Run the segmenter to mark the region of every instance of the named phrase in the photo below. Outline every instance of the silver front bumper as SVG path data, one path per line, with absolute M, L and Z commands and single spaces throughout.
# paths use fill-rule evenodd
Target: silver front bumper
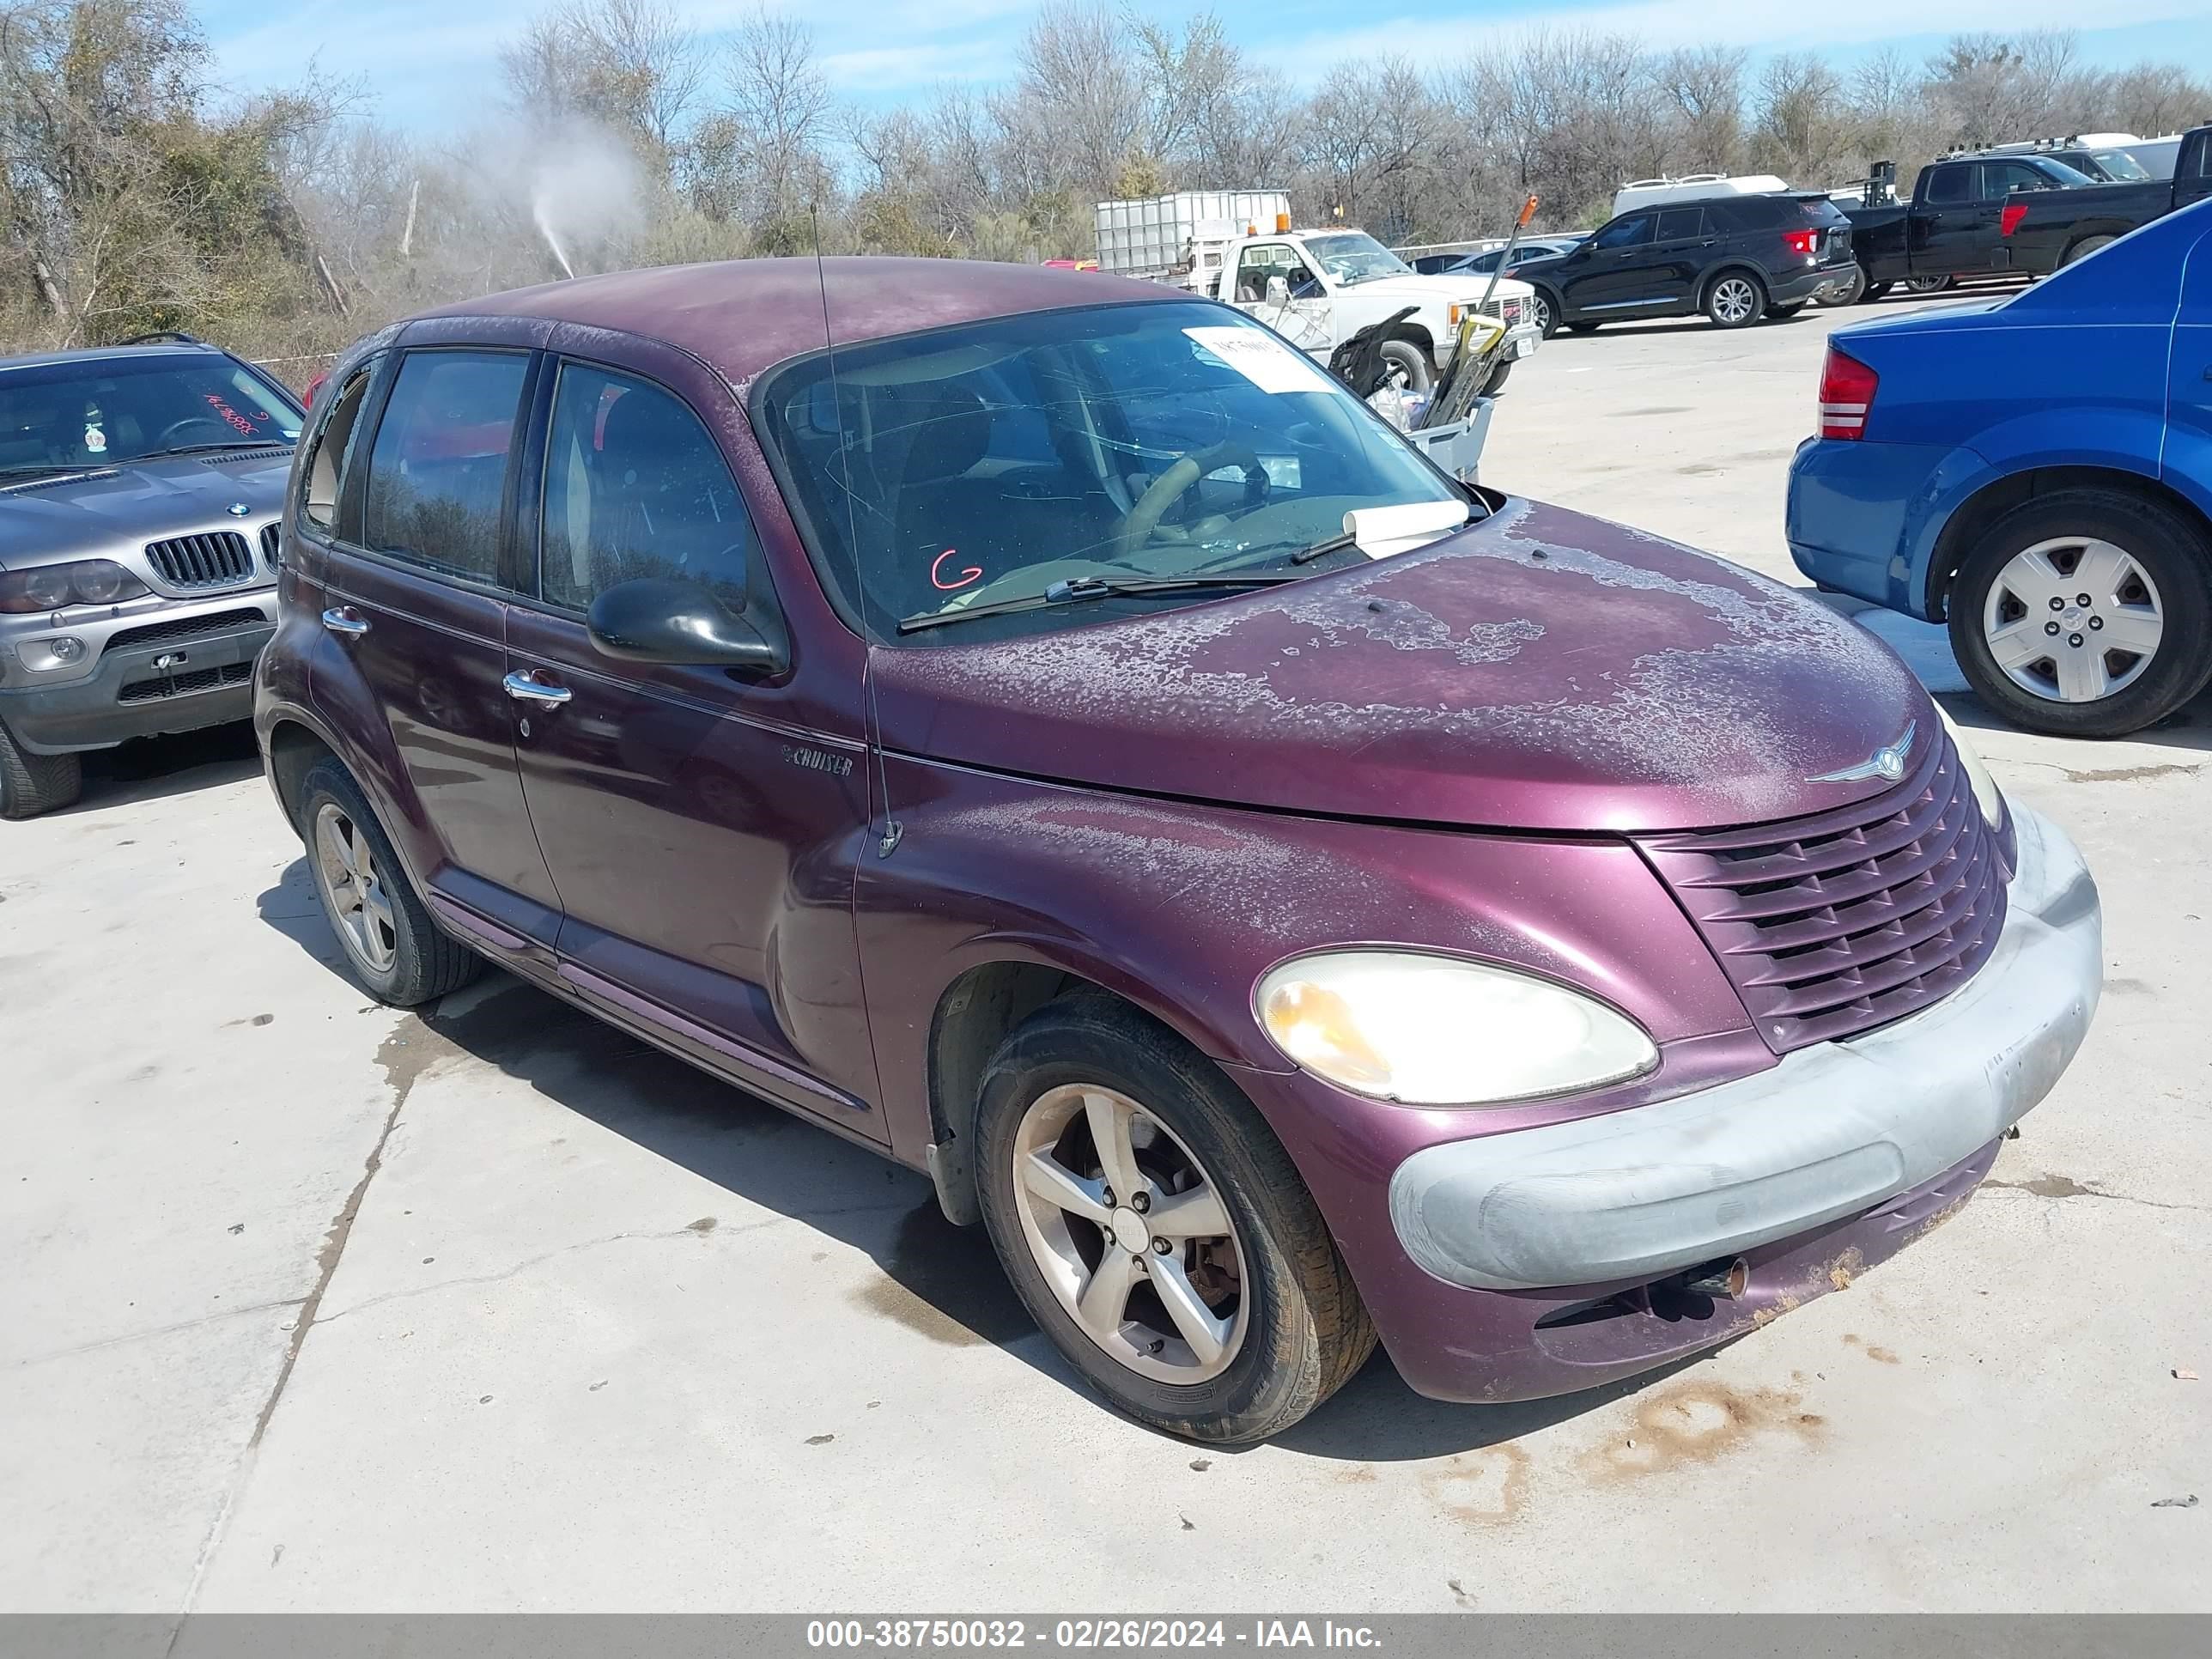
M 2038 813 L 2014 806 L 2018 859 L 2006 921 L 1991 957 L 1965 987 L 1929 1009 L 1861 1037 L 1798 1049 L 1761 1073 L 1649 1106 L 1420 1151 L 1397 1169 L 1389 1188 L 1393 1226 L 1407 1253 L 1428 1272 L 1454 1283 L 1495 1291 L 1552 1288 L 1650 1278 L 1797 1234 L 1869 1207 L 1931 1179 L 1994 1139 L 2049 1093 L 2083 1041 L 2101 990 L 2101 915 L 2094 882 L 2071 841 Z

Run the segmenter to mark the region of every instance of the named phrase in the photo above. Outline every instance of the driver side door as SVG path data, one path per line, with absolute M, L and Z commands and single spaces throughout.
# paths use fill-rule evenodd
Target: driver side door
M 565 356 L 550 364 L 538 401 L 520 536 L 535 551 L 534 580 L 510 608 L 505 688 L 517 712 L 515 749 L 531 820 L 562 902 L 557 970 L 574 992 L 775 1099 L 877 1141 L 886 1138 L 879 1118 L 850 911 L 853 861 L 867 814 L 861 733 L 813 727 L 786 676 L 616 659 L 596 648 L 586 622 L 592 600 L 612 586 L 640 578 L 699 585 L 763 629 L 781 632 L 776 602 L 745 502 L 707 421 L 669 386 L 623 368 Z
M 1235 283 L 1237 307 L 1281 333 L 1303 349 L 1324 356 L 1334 343 L 1334 308 L 1329 289 L 1293 245 L 1287 243 L 1263 243 L 1249 246 L 1240 253 Z M 1281 302 L 1268 297 L 1269 279 L 1282 278 L 1288 294 Z

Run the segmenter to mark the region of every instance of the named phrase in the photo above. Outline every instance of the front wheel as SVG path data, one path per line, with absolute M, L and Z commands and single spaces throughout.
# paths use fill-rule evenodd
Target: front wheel
M 1894 285 L 1892 282 L 1868 282 L 1858 297 L 1859 303 L 1872 303 L 1885 298 L 1892 290 Z
M 1956 280 L 1953 276 L 1912 276 L 1905 280 L 1904 285 L 1908 293 L 1923 295 L 1935 294 L 1948 290 Z
M 1743 271 L 1725 271 L 1710 284 L 1701 308 L 1711 324 L 1725 331 L 1743 327 L 1757 321 L 1766 307 L 1765 289 L 1756 278 Z
M 1539 289 L 1534 293 L 1528 302 L 1528 316 L 1539 329 L 1542 338 L 1553 338 L 1561 325 L 1558 305 L 1547 292 Z
M 1499 362 L 1481 395 L 1493 398 L 1502 393 L 1514 366 L 1511 362 Z
M 982 1083 L 976 1128 L 981 1209 L 999 1256 L 1026 1307 L 1065 1356 L 1112 1405 L 1158 1430 L 1216 1444 L 1260 1441 L 1292 1426 L 1351 1377 L 1374 1347 L 1375 1331 L 1328 1230 L 1291 1161 L 1257 1113 L 1210 1061 L 1144 1015 L 1103 995 L 1077 994 L 1050 1003 L 1018 1025 L 992 1057 Z
M 1865 295 L 1869 283 L 1864 268 L 1855 264 L 1849 277 L 1838 286 L 1824 290 L 1815 297 L 1815 303 L 1823 307 L 1841 307 L 1858 303 Z
M 2033 498 L 2006 514 L 1976 539 L 1962 563 L 1948 599 L 1949 627 L 1954 653 L 1978 696 L 2020 726 L 2055 735 L 2088 738 L 2120 737 L 2151 725 L 2188 701 L 2212 678 L 2212 655 L 2203 644 L 2212 616 L 2212 549 L 2199 532 L 2163 507 L 2120 491 L 2079 487 Z
M 21 746 L 3 725 L 0 725 L 0 820 L 23 820 L 74 803 L 82 791 L 81 758 L 74 753 L 55 756 L 36 755 Z
M 1425 395 L 1431 390 L 1433 373 L 1427 350 L 1416 340 L 1395 335 L 1382 343 L 1379 353 L 1385 366 L 1386 383 L 1396 385 L 1400 391 L 1409 395 Z

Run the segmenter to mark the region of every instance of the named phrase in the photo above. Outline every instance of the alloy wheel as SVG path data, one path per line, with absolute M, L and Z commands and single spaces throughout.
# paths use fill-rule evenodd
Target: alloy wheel
M 391 897 L 384 887 L 372 845 L 357 823 L 337 802 L 325 800 L 316 815 L 314 844 L 317 872 L 331 917 L 347 948 L 364 967 L 378 975 L 390 972 L 397 958 L 398 938 Z
M 2093 702 L 2113 695 L 2135 682 L 2150 665 L 2164 636 L 2165 615 L 2159 592 L 2142 566 L 2123 549 L 2108 541 L 2071 535 L 2039 543 L 2015 555 L 2000 571 L 1984 600 L 1984 631 L 1991 657 L 2011 682 L 2039 698 L 2067 703 Z
M 1542 337 L 1548 337 L 1552 332 L 1553 319 L 1551 308 L 1547 301 L 1540 292 L 1532 296 L 1529 304 L 1529 316 Z
M 1713 290 L 1711 303 L 1715 315 L 1721 322 L 1732 325 L 1747 321 L 1759 304 L 1757 292 L 1747 278 L 1729 276 L 1722 279 Z
M 1103 1352 L 1139 1376 L 1175 1385 L 1202 1382 L 1225 1371 L 1242 1347 L 1249 1324 L 1243 1252 L 1218 1187 L 1184 1142 L 1139 1103 L 1109 1088 L 1081 1083 L 1048 1089 L 1027 1108 L 1015 1136 L 1013 1188 L 1020 1229 L 1039 1272 L 1062 1306 Z

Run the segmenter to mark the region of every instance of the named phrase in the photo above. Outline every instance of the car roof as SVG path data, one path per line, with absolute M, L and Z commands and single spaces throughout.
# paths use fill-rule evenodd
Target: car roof
M 1204 303 L 1188 290 L 1101 273 L 951 259 L 848 256 L 828 258 L 763 258 L 629 270 L 502 292 L 424 313 L 439 318 L 517 317 L 551 320 L 657 339 L 691 353 L 733 383 L 743 384 L 772 365 L 835 344 L 845 345 L 949 325 L 1051 309 L 1158 301 Z
M 165 356 L 229 356 L 220 348 L 203 343 L 165 343 L 59 349 L 0 357 L 0 371 L 15 368 L 38 367 L 79 362 L 87 362 Z

